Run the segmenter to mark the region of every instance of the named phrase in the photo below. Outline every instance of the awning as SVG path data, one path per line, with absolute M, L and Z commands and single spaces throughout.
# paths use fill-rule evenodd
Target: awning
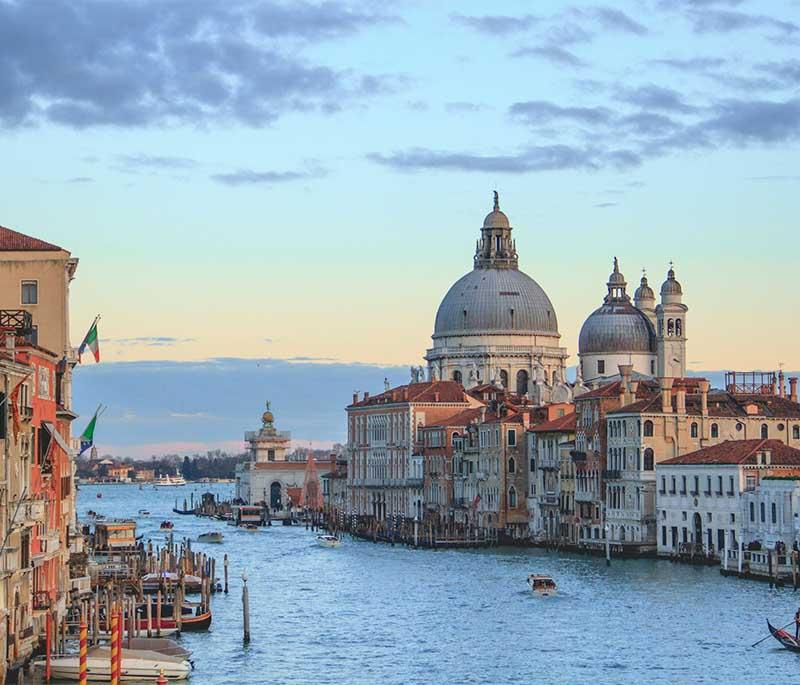
M 52 423 L 44 421 L 43 424 L 48 431 L 59 446 L 69 457 L 74 457 L 73 452 L 59 432 Z

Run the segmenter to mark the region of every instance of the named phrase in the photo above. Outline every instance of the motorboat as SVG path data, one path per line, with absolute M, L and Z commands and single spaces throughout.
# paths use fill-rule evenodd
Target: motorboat
M 259 530 L 259 526 L 255 524 L 251 523 L 248 523 L 238 526 L 242 529 L 249 532 L 258 532 Z
M 323 547 L 330 548 L 335 548 L 341 546 L 342 542 L 341 539 L 334 535 L 325 534 L 321 534 L 316 536 L 316 540 L 319 545 Z
M 161 522 L 160 527 L 162 529 L 171 529 L 175 526 L 174 525 L 171 521 L 165 520 Z
M 163 487 L 184 486 L 187 484 L 185 480 L 181 475 L 177 475 L 172 477 L 168 475 L 162 475 L 154 484 L 155 487 Z
M 170 680 L 187 680 L 191 671 L 191 663 L 180 656 L 173 656 L 150 650 L 127 649 L 123 647 L 121 657 L 121 680 L 148 681 L 153 682 L 161 673 Z M 111 650 L 107 647 L 96 647 L 87 652 L 87 680 L 92 681 L 109 681 L 111 677 Z M 51 676 L 56 679 L 78 681 L 80 677 L 80 659 L 78 654 L 51 656 L 50 661 Z M 46 666 L 46 657 L 38 657 L 34 662 L 34 668 L 44 670 Z
M 557 594 L 557 587 L 555 582 L 550 576 L 538 574 L 531 574 L 528 578 L 528 583 L 534 595 L 545 597 L 553 596 Z
M 222 543 L 224 538 L 223 534 L 219 532 L 206 532 L 198 536 L 198 542 L 205 543 Z
M 150 512 L 149 511 L 144 509 L 140 509 L 138 512 L 139 515 L 143 517 L 148 517 L 150 516 Z

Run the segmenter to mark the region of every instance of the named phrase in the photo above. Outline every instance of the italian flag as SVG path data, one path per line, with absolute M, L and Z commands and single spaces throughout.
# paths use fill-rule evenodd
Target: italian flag
M 79 456 L 83 454 L 88 449 L 93 446 L 93 438 L 99 411 L 100 411 L 100 406 L 79 438 L 80 442 L 80 447 Z
M 97 323 L 100 317 L 97 317 L 88 331 L 78 350 L 79 361 L 80 360 L 87 347 L 91 350 L 96 362 L 100 361 L 99 339 L 98 338 Z

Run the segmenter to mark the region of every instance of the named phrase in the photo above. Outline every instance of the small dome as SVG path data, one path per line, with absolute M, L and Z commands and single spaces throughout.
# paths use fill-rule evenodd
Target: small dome
M 483 228 L 510 228 L 509 220 L 506 214 L 498 209 L 493 211 L 486 215 L 483 224 Z
M 660 292 L 662 296 L 669 295 L 682 295 L 682 288 L 680 283 L 675 278 L 675 274 L 674 270 L 671 266 L 667 275 L 667 280 L 662 284 Z
M 615 285 L 619 285 L 623 286 L 627 284 L 624 277 L 619 270 L 619 266 L 617 257 L 614 257 L 614 269 L 612 273 L 609 278 L 608 285 L 610 286 Z
M 656 353 L 655 331 L 652 324 L 644 314 L 628 302 L 614 301 L 603 305 L 592 313 L 583 324 L 579 336 L 579 354 L 646 353 Z
M 643 275 L 640 282 L 640 286 L 635 290 L 634 297 L 636 301 L 646 300 L 655 300 L 655 295 L 653 290 L 649 286 L 646 275 Z
M 262 416 L 262 420 L 265 424 L 267 423 L 271 423 L 274 421 L 274 417 L 271 411 L 265 411 Z

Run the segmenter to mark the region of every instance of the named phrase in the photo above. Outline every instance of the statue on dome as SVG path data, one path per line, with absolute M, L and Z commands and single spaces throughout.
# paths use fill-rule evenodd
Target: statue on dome
M 384 391 L 386 392 L 390 390 L 390 386 L 391 387 L 387 377 L 385 377 L 384 380 Z
M 439 380 L 439 375 L 438 370 L 435 366 L 431 366 L 429 370 L 430 380 L 435 382 Z
M 478 366 L 475 360 L 472 360 L 470 369 L 469 374 L 469 380 L 470 388 L 478 384 L 480 380 L 480 378 Z

